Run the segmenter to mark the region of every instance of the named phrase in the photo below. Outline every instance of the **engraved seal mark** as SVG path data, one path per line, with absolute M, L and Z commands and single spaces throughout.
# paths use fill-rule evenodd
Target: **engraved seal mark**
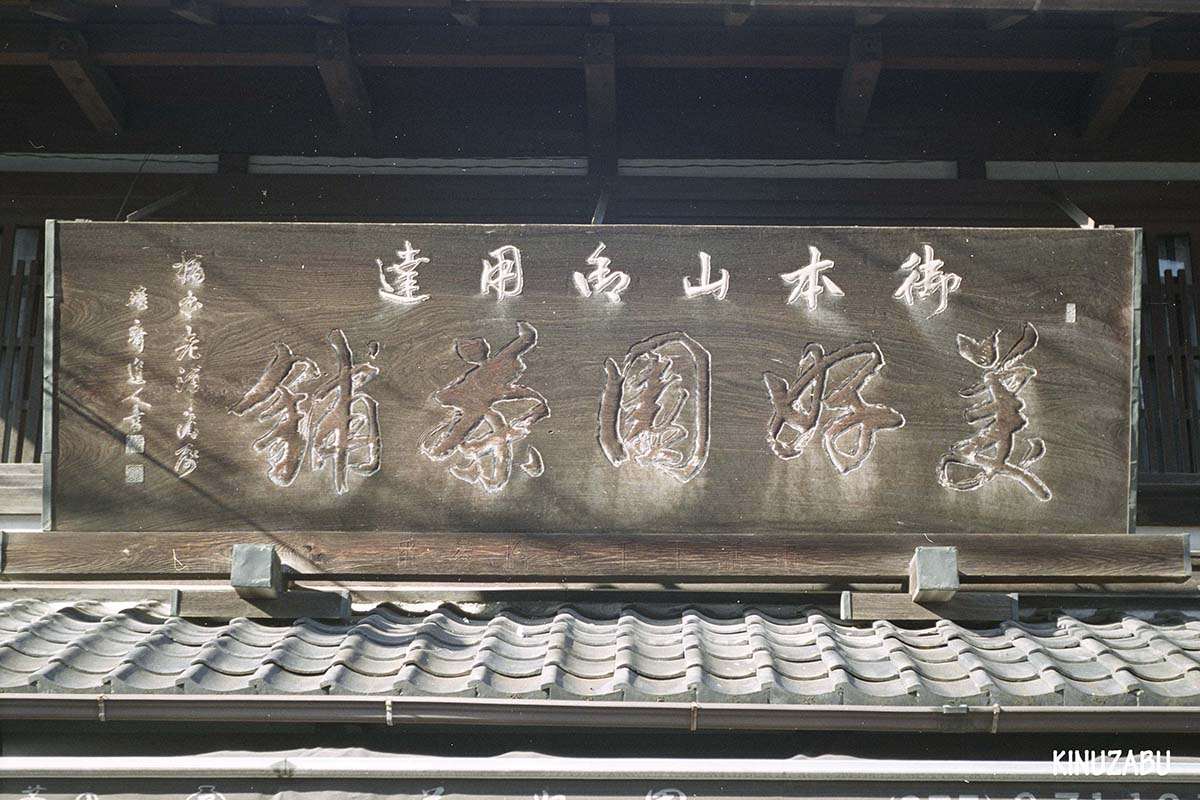
M 455 352 L 469 367 L 462 375 L 432 395 L 433 399 L 449 411 L 448 418 L 425 435 L 420 444 L 420 451 L 433 461 L 450 461 L 449 472 L 458 479 L 481 487 L 492 494 L 503 490 L 511 478 L 515 448 L 528 436 L 533 425 L 551 416 L 548 402 L 539 392 L 518 382 L 527 368 L 522 357 L 536 346 L 539 334 L 532 324 L 517 321 L 517 336 L 493 355 L 487 339 L 481 338 L 455 339 Z M 544 461 L 535 447 L 528 446 L 520 468 L 532 478 L 544 473 Z
M 999 475 L 1017 481 L 1041 502 L 1052 500 L 1052 491 L 1029 468 L 1045 455 L 1046 447 L 1043 438 L 1022 433 L 1029 425 L 1025 401 L 1019 396 L 1037 374 L 1036 369 L 1020 362 L 1038 345 L 1039 337 L 1033 324 L 1025 323 L 1020 336 L 1006 354 L 1000 355 L 999 343 L 1000 329 L 980 341 L 958 333 L 957 342 L 959 355 L 983 371 L 980 381 L 959 391 L 960 396 L 976 402 L 965 410 L 964 416 L 969 425 L 979 428 L 973 436 L 955 443 L 943 457 L 937 469 L 938 482 L 944 487 L 959 491 L 975 491 Z
M 671 332 L 644 339 L 630 349 L 620 367 L 610 358 L 605 363 L 606 380 L 598 413 L 598 441 L 608 460 L 618 468 L 629 459 L 640 465 L 653 467 L 682 483 L 688 482 L 698 474 L 707 460 L 709 444 L 709 421 L 711 392 L 710 373 L 711 358 L 707 350 L 685 333 Z
M 866 385 L 886 364 L 877 343 L 859 342 L 827 354 L 821 344 L 808 343 L 799 363 L 793 383 L 771 372 L 763 372 L 763 378 L 773 407 L 767 438 L 770 448 L 780 459 L 789 460 L 800 456 L 814 435 L 821 431 L 824 451 L 839 473 L 845 475 L 861 467 L 873 451 L 878 431 L 903 428 L 905 417 L 893 407 L 867 402 L 862 395 Z

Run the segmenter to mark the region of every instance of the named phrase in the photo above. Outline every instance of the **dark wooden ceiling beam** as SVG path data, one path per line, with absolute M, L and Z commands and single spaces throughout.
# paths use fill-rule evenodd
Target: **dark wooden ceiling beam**
M 1111 30 L 1027 30 L 1019 36 L 980 29 L 882 29 L 883 69 L 991 72 L 1051 72 L 1099 74 L 1107 70 L 1118 34 Z M 361 67 L 470 67 L 581 68 L 588 26 L 542 27 L 369 26 L 348 29 L 354 63 Z M 83 27 L 95 65 L 109 67 L 167 66 L 184 67 L 258 66 L 315 66 L 318 27 L 309 25 L 221 26 L 163 25 L 88 25 Z M 845 66 L 846 27 L 790 29 L 764 27 L 690 29 L 624 28 L 614 33 L 619 43 L 615 59 L 617 67 L 839 69 Z M 1167 31 L 1153 33 L 1150 72 L 1200 74 L 1200 31 Z M 48 64 L 47 42 L 54 25 L 14 24 L 0 26 L 0 66 Z
M 838 136 L 860 136 L 863 131 L 883 65 L 882 48 L 882 37 L 876 32 L 858 32 L 851 36 L 848 61 L 843 71 L 835 113 L 835 130 Z
M 220 21 L 220 6 L 207 0 L 170 0 L 169 10 L 175 16 L 192 23 L 203 25 L 217 25 Z
M 1095 81 L 1087 98 L 1085 110 L 1084 135 L 1085 139 L 1093 142 L 1106 137 L 1133 100 L 1151 69 L 1151 47 L 1148 37 L 1127 37 L 1120 40 L 1105 70 Z
M 586 39 L 584 65 L 588 134 L 588 157 L 589 173 L 596 175 L 615 175 L 617 170 L 618 145 L 617 138 L 615 46 L 613 34 L 609 33 L 592 33 Z
M 88 45 L 82 34 L 72 29 L 52 33 L 49 44 L 48 57 L 50 65 L 87 118 L 97 130 L 103 133 L 119 133 L 123 127 L 123 100 L 107 73 L 93 62 L 88 51 Z
M 348 36 L 344 30 L 321 30 L 317 37 L 316 64 L 333 108 L 344 131 L 353 137 L 364 140 L 369 139 L 371 132 L 371 104 L 358 67 L 353 58 Z
M 595 3 L 589 6 L 589 21 L 591 26 L 596 27 L 608 27 L 611 23 L 611 6 L 605 3 Z

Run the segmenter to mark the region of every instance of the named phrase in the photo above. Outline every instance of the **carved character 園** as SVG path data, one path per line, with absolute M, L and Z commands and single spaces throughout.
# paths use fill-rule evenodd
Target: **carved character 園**
M 433 461 L 450 461 L 449 471 L 454 477 L 494 493 L 503 490 L 511 478 L 515 448 L 528 436 L 533 425 L 550 416 L 549 403 L 541 393 L 519 382 L 526 369 L 524 358 L 537 344 L 538 334 L 533 325 L 518 320 L 516 337 L 493 354 L 486 338 L 455 339 L 455 354 L 469 366 L 460 377 L 433 393 L 432 398 L 448 411 L 448 418 L 425 435 L 420 444 L 420 451 Z M 528 444 L 521 467 L 531 478 L 542 474 L 545 466 L 539 451 Z
M 621 366 L 609 358 L 605 365 L 605 382 L 598 415 L 598 441 L 609 462 L 618 467 L 630 460 L 642 466 L 654 468 L 684 484 L 699 474 L 708 457 L 711 355 L 686 333 L 672 332 L 648 338 L 630 348 Z

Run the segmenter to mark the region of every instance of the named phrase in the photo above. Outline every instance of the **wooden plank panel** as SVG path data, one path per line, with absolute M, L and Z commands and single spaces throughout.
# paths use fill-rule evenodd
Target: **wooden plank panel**
M 824 534 L 792 535 L 757 533 L 702 536 L 657 534 L 534 534 L 507 532 L 490 534 L 420 533 L 392 531 L 347 534 L 343 532 L 55 532 L 6 533 L 4 577 L 28 579 L 52 575 L 203 578 L 228 576 L 234 543 L 276 544 L 285 565 L 299 575 L 373 578 L 460 579 L 464 574 L 494 580 L 650 578 L 707 580 L 752 578 L 768 580 L 898 580 L 904 578 L 915 548 L 931 544 L 958 547 L 960 578 L 965 583 L 1147 582 L 1184 581 L 1192 575 L 1186 535 L 1040 535 L 1033 544 L 1027 534 Z
M 1159 270 L 1156 239 L 1148 236 L 1146 241 L 1147 263 L 1147 295 L 1144 305 L 1144 313 L 1148 310 L 1150 321 L 1150 336 L 1142 342 L 1143 348 L 1149 348 L 1152 356 L 1155 396 L 1156 421 L 1162 448 L 1161 453 L 1162 472 L 1170 473 L 1181 472 L 1179 445 L 1181 439 L 1180 408 L 1171 373 L 1170 336 L 1166 305 L 1167 301 L 1166 289 Z
M 524 226 L 163 224 L 64 223 L 58 239 L 63 288 L 55 515 L 62 530 L 148 529 L 653 531 L 694 533 L 746 531 L 1121 533 L 1128 528 L 1133 235 L 1131 231 Z M 988 366 L 1022 342 L 1035 375 L 1015 368 L 1027 357 L 1012 356 L 1004 410 L 1024 472 L 990 478 L 954 454 L 986 445 L 988 422 L 966 417 Z M 299 373 L 338 375 L 339 354 L 374 376 L 367 391 L 347 390 L 359 411 L 288 411 L 306 427 L 252 444 L 271 429 L 279 397 L 331 397 Z M 940 314 L 937 293 L 909 304 L 895 294 L 906 278 L 901 263 L 925 244 L 963 281 Z M 841 389 L 811 423 L 774 411 L 821 373 Z M 129 328 L 146 329 L 143 432 L 130 431 Z M 415 258 L 422 303 L 406 305 L 380 293 L 380 266 Z M 499 301 L 491 282 L 481 294 L 481 265 L 514 258 L 520 248 L 523 292 Z M 193 291 L 204 306 L 190 323 L 180 316 L 185 293 L 173 268 L 183 253 L 198 254 L 207 279 Z M 618 303 L 577 290 L 602 258 L 631 279 Z M 812 298 L 787 302 L 816 246 L 832 261 Z M 720 278 L 729 274 L 728 297 L 686 295 L 685 287 Z M 203 368 L 197 393 L 180 392 L 175 379 L 194 360 Z M 277 353 L 284 385 L 252 392 Z M 180 440 L 188 402 L 194 403 L 199 436 Z M 126 303 L 135 287 L 146 286 L 150 309 L 135 313 Z M 326 442 L 314 427 L 341 414 L 345 425 Z M 201 457 L 191 473 L 178 452 L 193 442 Z M 357 453 L 328 448 L 337 435 L 363 444 Z M 447 445 L 463 416 L 468 438 Z M 188 324 L 199 341 L 197 354 L 185 347 Z M 643 388 L 643 370 L 667 370 Z M 1067 321 L 1065 303 L 1077 306 L 1077 322 Z M 146 436 L 141 454 L 129 433 Z M 508 417 L 488 417 L 505 401 Z M 983 355 L 995 330 L 998 350 Z M 839 419 L 851 437 L 836 439 Z
M 33 515 L 41 512 L 42 502 L 42 464 L 0 464 L 0 515 Z
M 19 447 L 14 461 L 29 463 L 37 461 L 40 450 L 38 444 L 43 393 L 43 348 L 42 313 L 44 304 L 42 267 L 40 262 L 34 261 L 29 264 L 30 276 L 26 293 L 27 313 L 22 338 L 24 351 L 21 360 L 21 407 L 18 422 L 20 434 Z

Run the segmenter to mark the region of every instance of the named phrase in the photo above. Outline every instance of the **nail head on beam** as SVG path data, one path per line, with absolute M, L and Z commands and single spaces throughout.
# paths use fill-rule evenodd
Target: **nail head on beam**
M 235 591 L 243 597 L 274 599 L 279 597 L 283 591 L 282 565 L 274 544 L 234 544 L 232 550 L 230 582 Z
M 915 602 L 945 602 L 953 598 L 959 589 L 958 552 L 956 547 L 920 546 L 915 549 L 914 554 L 909 564 L 909 586 L 911 599 Z

